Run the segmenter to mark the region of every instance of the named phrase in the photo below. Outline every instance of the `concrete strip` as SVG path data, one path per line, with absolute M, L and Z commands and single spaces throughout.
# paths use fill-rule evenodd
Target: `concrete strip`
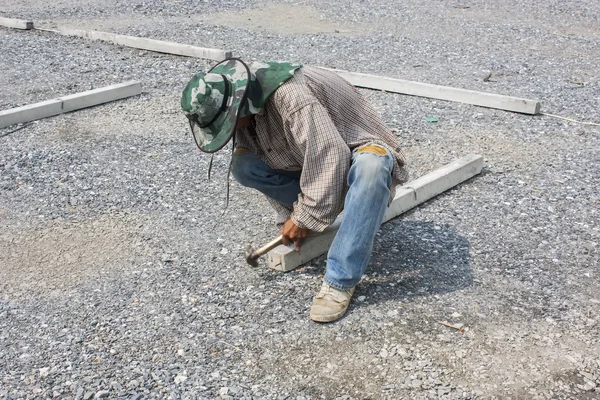
M 0 111 L 0 129 L 19 123 L 28 122 L 51 116 L 62 114 L 62 102 L 59 98 L 28 105 L 2 111 Z
M 220 61 L 224 59 L 232 56 L 232 52 L 218 49 L 205 48 L 184 44 L 132 36 L 121 35 L 107 32 L 95 31 L 90 31 L 61 27 L 57 30 L 48 30 L 69 36 L 75 36 L 93 40 L 98 40 L 107 41 L 118 45 L 169 54 L 208 59 Z
M 405 80 L 339 70 L 333 69 L 323 68 L 336 72 L 354 86 L 391 92 L 463 103 L 521 113 L 534 115 L 540 113 L 540 103 L 539 101 L 496 94 L 436 85 L 429 84 Z
M 137 81 L 133 81 L 92 90 L 42 102 L 28 105 L 7 110 L 0 111 L 0 129 L 12 125 L 36 120 L 57 115 L 68 112 L 136 95 L 141 94 L 141 84 Z
M 34 29 L 34 25 L 32 21 L 21 20 L 19 19 L 15 19 L 0 17 L 0 26 L 4 26 L 6 27 L 27 30 Z
M 84 92 L 62 97 L 63 105 L 63 112 L 68 112 L 97 105 L 141 94 L 142 92 L 141 83 L 138 81 L 132 81 L 91 90 Z
M 398 188 L 394 199 L 388 208 L 384 216 L 383 222 L 390 220 L 468 179 L 480 173 L 483 166 L 483 157 L 479 155 L 468 155 L 441 168 Z M 304 241 L 301 252 L 296 252 L 293 247 L 279 246 L 268 253 L 267 264 L 271 269 L 287 272 L 327 252 L 342 221 L 343 214 L 322 234 L 308 238 Z

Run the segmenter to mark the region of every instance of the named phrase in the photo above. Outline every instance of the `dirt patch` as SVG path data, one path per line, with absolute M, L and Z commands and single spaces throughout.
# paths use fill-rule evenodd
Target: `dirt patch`
M 141 236 L 140 228 L 142 221 L 130 216 L 125 217 L 103 216 L 97 219 L 76 222 L 56 221 L 44 226 L 8 226 L 3 228 L 0 237 L 0 287 L 4 293 L 34 292 L 52 295 L 74 288 L 83 283 L 105 274 L 111 274 L 138 266 L 148 259 L 151 252 Z
M 324 16 L 320 15 L 317 9 L 307 5 L 296 5 L 273 3 L 269 3 L 259 8 L 247 9 L 240 11 L 230 11 L 205 15 L 201 17 L 202 22 L 239 28 L 244 28 L 254 30 L 263 30 L 279 34 L 305 34 L 334 33 L 349 36 L 359 36 L 363 30 L 360 25 L 344 25 L 327 21 Z
M 251 8 L 240 10 L 232 10 L 181 17 L 175 17 L 131 16 L 111 17 L 109 20 L 94 18 L 74 23 L 72 19 L 54 19 L 50 21 L 45 21 L 38 25 L 45 28 L 67 27 L 81 29 L 84 24 L 86 29 L 99 30 L 105 31 L 126 30 L 132 26 L 143 24 L 150 25 L 154 23 L 169 24 L 174 26 L 193 22 L 210 25 L 219 25 L 250 30 L 270 32 L 276 34 L 290 35 L 299 34 L 332 34 L 352 37 L 367 33 L 367 26 L 360 24 L 343 24 L 330 21 L 315 8 L 308 5 L 294 5 L 272 2 L 257 8 Z

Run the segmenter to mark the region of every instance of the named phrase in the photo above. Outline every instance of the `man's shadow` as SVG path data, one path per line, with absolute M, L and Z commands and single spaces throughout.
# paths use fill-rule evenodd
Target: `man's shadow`
M 410 221 L 399 219 L 383 224 L 377 236 L 369 265 L 365 277 L 359 286 L 359 291 L 366 295 L 374 302 L 396 299 L 409 300 L 413 297 L 447 293 L 463 289 L 473 284 L 473 277 L 470 265 L 470 246 L 467 238 L 457 233 L 456 229 L 448 225 L 426 221 Z
M 419 296 L 428 296 L 456 291 L 471 286 L 473 279 L 470 263 L 470 247 L 467 238 L 457 233 L 456 229 L 448 225 L 426 221 L 407 221 L 399 218 L 383 224 L 375 239 L 372 255 L 364 277 L 357 287 L 355 296 L 366 295 L 370 303 L 397 299 L 406 301 Z M 302 268 L 302 273 L 318 275 L 324 273 L 326 255 L 325 254 Z

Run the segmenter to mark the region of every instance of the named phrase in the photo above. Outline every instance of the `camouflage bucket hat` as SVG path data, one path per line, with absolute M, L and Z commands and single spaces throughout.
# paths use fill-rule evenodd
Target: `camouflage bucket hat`
M 200 150 L 210 153 L 216 152 L 225 146 L 235 133 L 237 122 L 242 117 L 258 113 L 264 106 L 268 99 L 279 86 L 293 76 L 295 70 L 302 66 L 297 64 L 273 62 L 260 63 L 256 62 L 249 66 L 239 59 L 233 58 L 222 61 L 205 73 L 197 73 L 188 83 L 183 91 L 181 99 L 181 106 L 188 119 L 196 143 Z

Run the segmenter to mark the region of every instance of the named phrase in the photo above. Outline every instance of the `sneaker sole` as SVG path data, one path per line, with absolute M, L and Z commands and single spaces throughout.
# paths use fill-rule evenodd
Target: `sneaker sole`
M 346 314 L 347 309 L 346 309 L 341 312 L 335 314 L 327 315 L 317 315 L 309 314 L 311 319 L 316 322 L 332 322 L 337 320 L 341 318 Z

